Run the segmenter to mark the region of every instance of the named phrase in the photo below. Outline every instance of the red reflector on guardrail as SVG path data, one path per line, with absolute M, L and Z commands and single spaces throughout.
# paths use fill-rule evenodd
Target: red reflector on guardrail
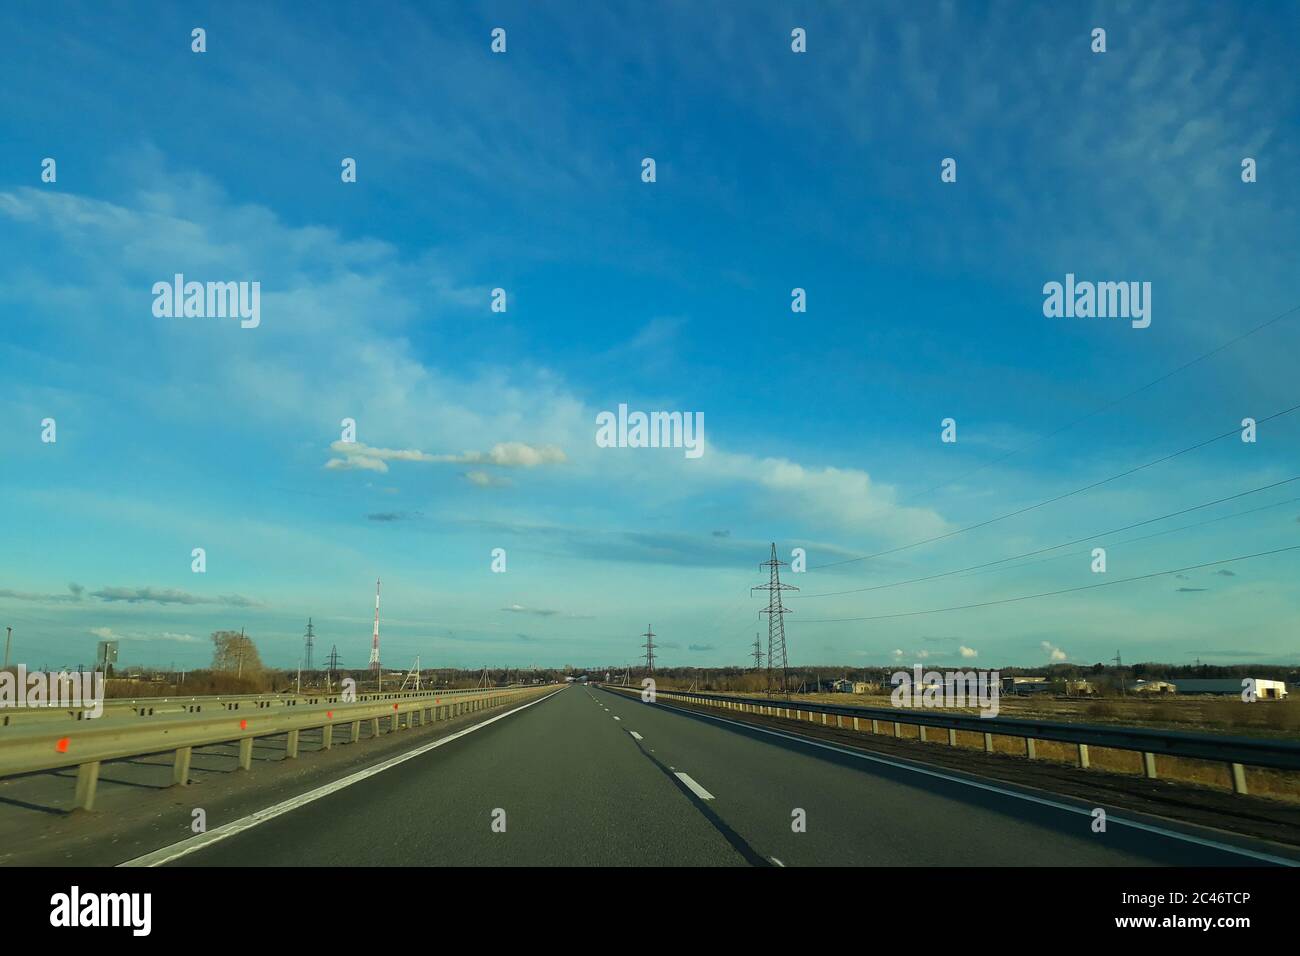
M 247 730 L 248 723 L 246 719 L 241 719 L 240 724 L 240 730 Z
M 332 719 L 333 715 L 333 711 L 327 711 L 327 719 Z
M 66 753 L 70 744 L 69 738 L 65 738 L 60 739 L 56 744 L 56 750 L 60 753 Z
M 397 703 L 393 703 L 393 708 L 395 711 L 398 710 L 399 705 Z

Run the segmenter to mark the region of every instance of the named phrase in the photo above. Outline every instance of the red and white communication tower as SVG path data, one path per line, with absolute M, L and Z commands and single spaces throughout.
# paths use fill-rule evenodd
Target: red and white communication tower
M 377 578 L 376 587 L 376 596 L 375 613 L 372 646 L 369 663 L 369 669 L 373 672 L 379 672 L 381 667 L 380 663 L 379 648 L 379 620 L 380 598 L 380 582 Z

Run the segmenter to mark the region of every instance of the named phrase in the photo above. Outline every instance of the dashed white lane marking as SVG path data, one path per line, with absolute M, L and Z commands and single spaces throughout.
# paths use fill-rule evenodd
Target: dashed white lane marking
M 633 738 L 639 741 L 644 739 L 640 734 L 634 731 L 629 731 L 629 732 Z
M 676 772 L 675 775 L 698 797 L 703 800 L 711 800 L 715 797 L 706 790 L 687 774 L 683 772 Z
M 476 731 L 525 709 L 545 701 L 561 691 L 557 691 L 452 734 L 310 791 L 212 830 L 121 863 L 118 867 L 147 867 L 158 866 L 189 854 L 338 791 Z
M 613 719 L 617 721 L 621 721 L 621 718 L 618 716 L 614 716 Z
M 785 864 L 777 858 L 773 857 L 769 859 L 779 867 L 785 868 Z

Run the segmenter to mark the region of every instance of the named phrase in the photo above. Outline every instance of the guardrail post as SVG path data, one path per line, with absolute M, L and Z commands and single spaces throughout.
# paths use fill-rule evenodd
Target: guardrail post
M 1025 738 L 1026 758 L 1031 760 L 1036 759 L 1036 741 L 1032 738 Z
M 827 725 L 827 715 L 824 711 L 821 715 L 821 722 L 823 726 Z
M 872 735 L 880 733 L 879 732 L 878 720 L 873 718 L 871 721 L 871 731 Z
M 79 765 L 76 786 L 75 799 L 76 807 L 88 811 L 93 810 L 96 795 L 99 773 L 101 764 L 99 760 Z
M 1145 752 L 1142 754 L 1143 760 L 1143 775 L 1148 779 L 1157 779 L 1157 773 L 1154 753 Z
M 288 732 L 286 743 L 286 759 L 294 759 L 298 757 L 299 745 L 299 730 L 295 729 Z
M 1078 754 L 1078 759 L 1079 767 L 1087 770 L 1090 766 L 1090 761 L 1089 748 L 1087 744 L 1077 744 Z
M 894 723 L 894 736 L 898 738 L 902 738 L 901 727 L 901 723 L 896 721 Z
M 192 756 L 192 747 L 180 747 L 175 752 L 172 781 L 174 785 L 187 786 Z
M 927 742 L 927 726 L 921 723 L 918 727 L 918 737 L 921 742 Z
M 400 729 L 400 711 L 394 710 L 390 719 L 390 732 L 394 732 Z
M 357 720 L 351 722 L 349 730 L 350 730 L 350 742 L 355 744 L 359 742 L 360 738 L 360 730 L 361 722 Z
M 379 718 L 372 718 L 370 722 L 371 724 L 371 737 L 376 738 L 380 735 L 380 722 Z
M 329 750 L 332 746 L 333 725 L 326 724 L 322 729 L 322 741 L 321 750 Z
M 984 752 L 989 753 L 994 753 L 993 738 L 993 734 L 985 732 L 984 735 Z
M 1240 795 L 1248 795 L 1244 764 L 1236 763 L 1232 763 L 1231 768 L 1232 784 L 1234 793 Z
M 239 768 L 243 770 L 250 770 L 252 757 L 253 741 L 253 737 L 244 737 L 239 740 Z
M 948 731 L 948 744 L 953 747 L 957 746 L 956 735 L 957 731 L 951 727 Z
M 860 729 L 859 724 L 859 718 L 855 716 L 852 719 L 852 729 L 857 732 Z

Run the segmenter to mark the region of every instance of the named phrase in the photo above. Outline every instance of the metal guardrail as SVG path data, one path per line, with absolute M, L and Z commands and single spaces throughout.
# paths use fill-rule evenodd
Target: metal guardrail
M 391 731 L 420 725 L 492 707 L 532 691 L 550 690 L 555 685 L 529 685 L 510 688 L 471 689 L 467 691 L 360 695 L 355 703 L 326 698 L 317 702 L 234 711 L 223 709 L 200 714 L 164 714 L 147 721 L 89 719 L 70 727 L 40 721 L 0 729 L 0 778 L 77 766 L 76 807 L 92 810 L 102 762 L 174 751 L 173 785 L 187 785 L 193 747 L 238 742 L 239 769 L 251 769 L 253 741 L 260 737 L 287 735 L 286 758 L 297 758 L 300 731 L 321 729 L 323 750 L 332 748 L 334 727 L 347 724 L 350 743 L 359 742 L 361 721 L 371 722 L 371 736 L 378 736 L 380 719 L 388 719 Z
M 189 713 L 210 713 L 220 711 L 238 711 L 344 702 L 341 690 L 328 693 L 296 693 L 292 692 L 237 695 L 207 695 L 123 698 L 106 698 L 102 701 L 103 713 L 96 719 L 117 718 L 158 717 Z M 3 727 L 26 726 L 34 722 L 74 721 L 87 719 L 84 706 L 42 706 L 0 708 L 0 740 L 3 740 Z M 542 685 L 514 685 L 501 687 L 366 693 L 356 695 L 356 702 L 417 698 L 461 696 L 490 691 Z
M 1157 779 L 1155 756 L 1186 758 L 1222 763 L 1230 766 L 1234 793 L 1246 794 L 1245 766 L 1292 771 L 1300 770 L 1300 742 L 1128 727 L 1065 723 L 905 709 L 856 707 L 764 698 L 740 697 L 656 689 L 656 697 L 681 700 L 800 721 L 821 715 L 821 724 L 829 727 L 828 718 L 835 717 L 835 726 L 843 728 L 845 718 L 852 720 L 852 729 L 859 730 L 863 721 L 870 721 L 872 733 L 879 733 L 879 723 L 894 724 L 894 736 L 901 736 L 901 724 L 918 726 L 920 740 L 926 741 L 926 728 L 947 729 L 949 745 L 956 746 L 956 732 L 983 734 L 985 751 L 992 753 L 994 735 L 1015 737 L 1025 740 L 1025 757 L 1036 759 L 1035 740 L 1070 743 L 1077 747 L 1079 767 L 1090 767 L 1089 746 L 1141 753 L 1144 777 Z M 639 695 L 639 689 L 604 685 Z

